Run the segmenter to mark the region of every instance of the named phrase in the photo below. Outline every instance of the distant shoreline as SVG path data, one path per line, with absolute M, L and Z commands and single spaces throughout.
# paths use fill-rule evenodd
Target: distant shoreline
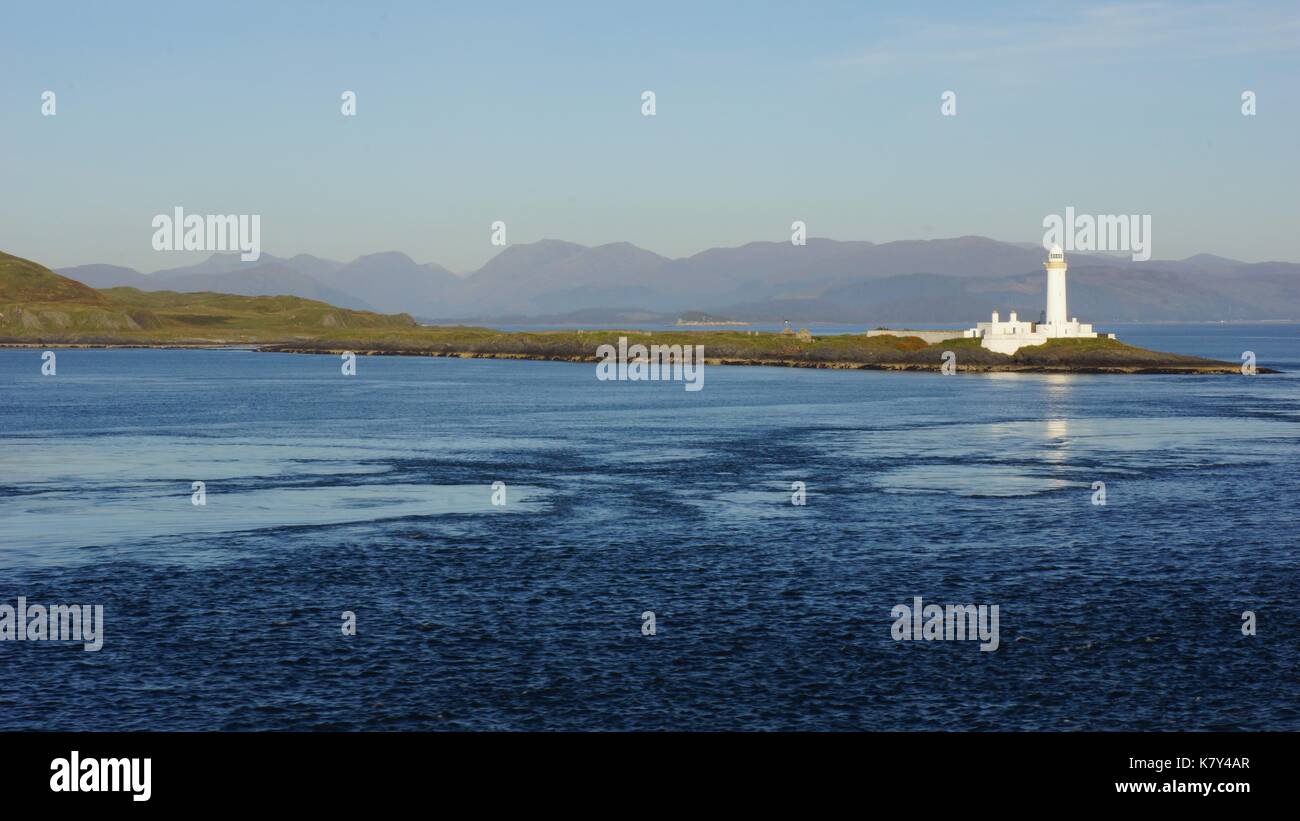
M 717 321 L 713 322 L 699 321 L 688 321 L 678 320 L 673 324 L 678 327 L 716 327 L 739 326 L 749 327 L 751 322 L 735 321 Z

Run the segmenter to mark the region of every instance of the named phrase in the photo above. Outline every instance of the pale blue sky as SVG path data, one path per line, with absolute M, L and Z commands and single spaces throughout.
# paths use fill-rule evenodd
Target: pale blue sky
M 488 224 L 505 219 L 512 244 L 550 237 L 591 244 L 624 240 L 673 257 L 759 239 L 786 240 L 792 219 L 806 220 L 811 236 L 882 241 L 977 234 L 1036 244 L 1047 212 L 1150 213 L 1157 259 L 1206 251 L 1248 260 L 1299 260 L 1300 3 L 1082 3 L 512 3 L 6 3 L 0 55 L 0 249 L 56 266 L 105 261 L 154 271 L 206 256 L 152 251 L 150 219 L 179 205 L 191 213 L 261 213 L 264 250 L 281 256 L 304 252 L 341 259 L 389 249 L 465 271 L 493 256 Z M 341 117 L 339 96 L 346 88 L 358 94 L 358 117 Z M 1240 95 L 1247 88 L 1258 95 L 1258 116 L 1242 117 Z M 57 92 L 58 116 L 41 117 L 41 92 Z M 958 116 L 940 116 L 940 94 L 957 92 Z M 657 93 L 658 116 L 642 117 L 640 94 Z

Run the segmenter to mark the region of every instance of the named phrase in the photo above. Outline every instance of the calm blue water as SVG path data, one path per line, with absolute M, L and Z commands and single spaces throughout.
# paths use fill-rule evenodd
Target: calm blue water
M 58 351 L 58 376 L 41 377 L 39 350 L 0 350 L 0 602 L 99 603 L 107 613 L 102 651 L 49 642 L 0 642 L 0 729 L 1300 729 L 1300 447 L 1300 325 L 1121 327 L 1121 338 L 1139 345 L 1237 360 L 1244 349 L 1291 373 L 1277 377 L 961 375 L 709 367 L 700 393 L 673 383 L 599 383 L 589 364 L 361 357 L 356 378 L 341 377 L 338 358 L 232 351 Z M 917 596 L 929 603 L 1000 605 L 1000 649 L 982 654 L 975 642 L 894 642 L 890 609 Z M 791 482 L 807 482 L 807 506 L 790 505 Z M 1241 635 L 1241 611 L 1257 613 L 1258 636 Z M 191 505 L 191 481 L 206 482 L 207 506 Z M 341 635 L 342 611 L 356 612 L 358 635 Z M 1093 481 L 1106 482 L 1108 505 L 1091 505 Z M 641 613 L 655 611 L 657 635 L 641 635 Z M 507 505 L 491 505 L 493 481 L 506 482 Z

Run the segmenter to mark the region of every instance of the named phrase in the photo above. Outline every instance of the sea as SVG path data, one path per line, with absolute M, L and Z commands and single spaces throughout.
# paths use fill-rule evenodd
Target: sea
M 1300 730 L 1300 323 L 1117 326 L 1123 342 L 1240 362 L 1244 351 L 1282 375 L 1083 375 L 919 373 L 708 366 L 699 392 L 678 383 L 598 381 L 593 364 L 360 356 L 354 377 L 342 374 L 340 357 L 229 350 L 58 349 L 52 376 L 39 349 L 0 349 L 0 607 L 102 606 L 101 649 L 75 641 L 0 639 L 0 730 Z M 966 636 L 898 637 L 900 610 L 923 605 L 998 607 L 996 650 Z

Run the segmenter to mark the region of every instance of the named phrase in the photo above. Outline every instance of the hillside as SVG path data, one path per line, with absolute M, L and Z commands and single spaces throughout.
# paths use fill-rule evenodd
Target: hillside
M 141 291 L 135 288 L 119 287 L 99 291 L 58 274 L 34 262 L 0 253 L 0 342 L 34 344 L 242 344 L 289 341 L 314 337 L 328 330 L 346 328 L 387 329 L 414 327 L 416 322 L 407 314 L 388 315 L 350 310 L 294 296 L 243 296 L 205 292 Z
M 60 275 L 36 263 L 0 252 L 0 304 L 73 301 L 94 304 L 104 302 L 103 298 L 98 292 L 82 283 Z

